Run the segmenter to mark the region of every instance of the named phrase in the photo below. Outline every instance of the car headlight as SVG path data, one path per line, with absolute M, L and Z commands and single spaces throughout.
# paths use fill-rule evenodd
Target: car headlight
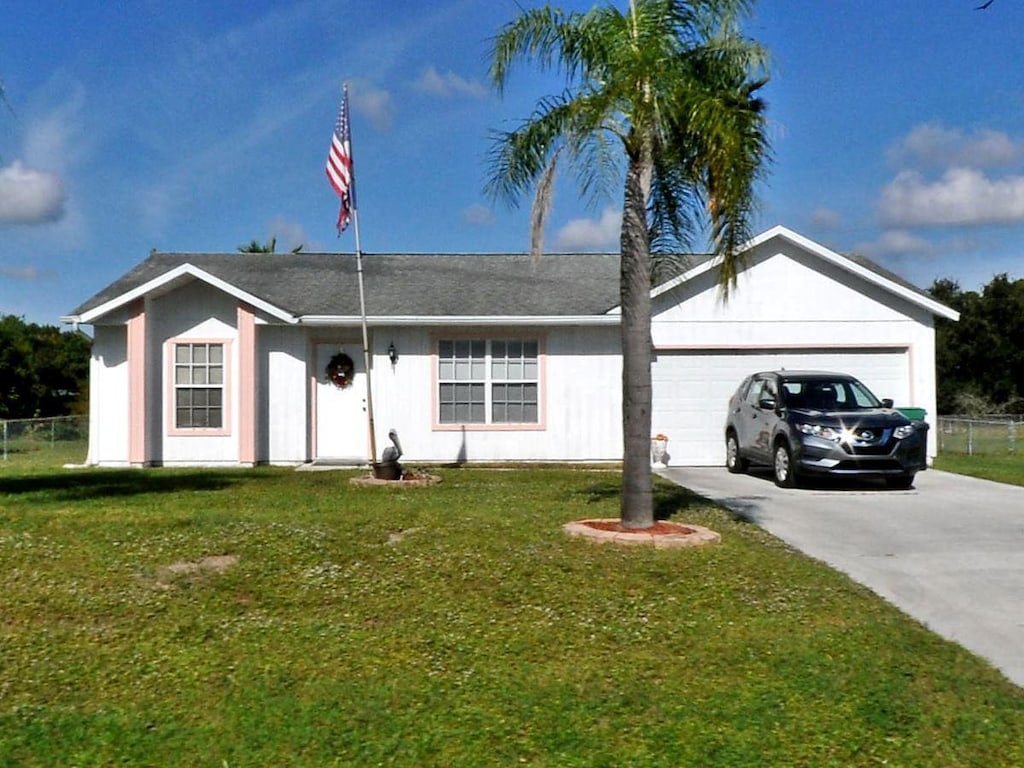
M 913 424 L 908 424 L 902 426 L 896 427 L 893 434 L 896 439 L 903 439 L 909 437 L 915 432 L 915 428 Z
M 845 433 L 843 429 L 837 427 L 815 424 L 801 423 L 796 425 L 797 428 L 801 433 L 817 437 L 835 442 L 840 442 L 844 437 Z

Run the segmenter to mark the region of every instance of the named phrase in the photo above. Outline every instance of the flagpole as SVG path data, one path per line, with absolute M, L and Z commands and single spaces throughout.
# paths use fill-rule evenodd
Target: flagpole
M 376 450 L 375 431 L 371 375 L 371 356 L 368 339 L 367 319 L 365 305 L 365 297 L 362 256 L 357 205 L 354 198 L 352 213 L 356 247 L 356 258 L 361 318 L 362 343 L 366 378 L 366 409 L 368 422 L 370 463 L 371 467 L 376 461 L 377 454 Z
M 369 463 L 371 467 L 377 460 L 371 374 L 372 363 L 368 335 L 361 242 L 355 188 L 353 148 L 351 138 L 351 128 L 348 110 L 348 85 L 344 82 L 342 104 L 327 165 L 327 175 L 336 191 L 342 198 L 338 224 L 339 238 L 347 223 L 346 215 L 350 215 L 354 227 L 363 352 L 366 388 L 366 409 L 368 425 Z

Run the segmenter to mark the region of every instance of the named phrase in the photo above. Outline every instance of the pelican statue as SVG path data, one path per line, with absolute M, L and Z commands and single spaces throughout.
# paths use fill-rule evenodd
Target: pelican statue
M 388 436 L 393 445 L 385 448 L 382 454 L 382 463 L 397 463 L 403 452 L 396 429 L 390 429 Z

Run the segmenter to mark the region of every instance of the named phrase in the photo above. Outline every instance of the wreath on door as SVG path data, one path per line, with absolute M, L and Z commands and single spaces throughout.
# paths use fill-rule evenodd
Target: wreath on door
M 338 353 L 331 358 L 326 367 L 325 372 L 329 381 L 339 388 L 343 389 L 349 387 L 352 383 L 355 370 L 355 366 L 353 361 L 346 353 Z

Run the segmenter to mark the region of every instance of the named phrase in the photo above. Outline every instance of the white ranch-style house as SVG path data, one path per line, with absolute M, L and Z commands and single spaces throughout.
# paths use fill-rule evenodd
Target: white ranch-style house
M 154 254 L 63 319 L 93 327 L 88 464 L 104 466 L 365 463 L 368 457 L 367 396 L 355 256 L 334 254 Z M 622 458 L 618 255 L 549 253 L 535 264 L 528 255 L 466 254 L 366 254 L 363 259 L 377 451 L 392 428 L 400 434 L 407 462 L 616 461 Z M 747 373 L 785 368 L 838 370 L 858 376 L 879 396 L 935 414 L 935 317 L 957 319 L 957 313 L 868 260 L 841 255 L 784 227 L 774 227 L 747 244 L 747 262 L 727 303 L 721 301 L 715 260 L 697 256 L 652 290 L 653 432 L 667 435 L 669 460 L 676 465 L 724 464 L 723 427 L 728 396 Z

